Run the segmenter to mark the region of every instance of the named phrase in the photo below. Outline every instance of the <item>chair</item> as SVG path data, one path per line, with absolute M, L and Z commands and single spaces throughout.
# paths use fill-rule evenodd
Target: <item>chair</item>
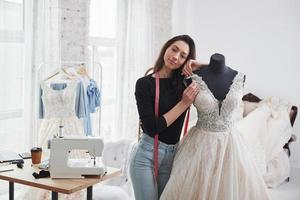
M 96 185 L 94 189 L 94 199 L 101 199 L 124 200 L 128 200 L 132 199 L 133 193 L 131 183 L 129 176 L 129 168 L 130 156 L 135 146 L 136 142 L 124 139 L 121 139 L 117 141 L 106 142 L 104 146 L 103 155 L 102 159 L 105 166 L 108 166 L 118 168 L 122 170 L 122 175 L 113 178 Z

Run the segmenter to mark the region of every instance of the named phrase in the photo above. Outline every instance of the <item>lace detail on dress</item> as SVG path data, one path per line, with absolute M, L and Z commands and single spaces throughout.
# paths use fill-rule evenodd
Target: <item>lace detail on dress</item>
M 45 110 L 45 119 L 50 119 L 57 118 L 59 119 L 71 117 L 75 116 L 75 104 L 76 90 L 77 82 L 72 82 L 67 84 L 66 88 L 65 88 L 61 90 L 55 90 L 51 88 L 44 81 L 41 85 L 43 92 L 42 98 Z
M 230 87 L 230 88 L 223 101 L 220 101 L 216 99 L 200 76 L 194 74 L 192 77 L 193 80 L 200 84 L 200 91 L 195 100 L 193 105 L 197 108 L 198 114 L 198 120 L 196 126 L 197 128 L 215 132 L 219 132 L 226 131 L 232 128 L 233 123 L 238 120 L 242 118 L 243 106 L 242 100 L 243 90 L 244 74 L 238 73 L 234 78 Z

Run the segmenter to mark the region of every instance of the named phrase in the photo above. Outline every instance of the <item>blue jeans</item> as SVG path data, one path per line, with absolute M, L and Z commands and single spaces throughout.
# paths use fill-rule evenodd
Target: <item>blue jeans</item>
M 143 134 L 135 151 L 132 158 L 130 165 L 130 174 L 136 200 L 158 200 L 170 176 L 171 171 L 174 157 L 176 152 L 177 145 L 169 145 L 159 141 L 158 156 L 158 178 L 157 183 L 154 177 L 154 158 L 153 154 L 154 150 L 154 139 L 146 134 Z

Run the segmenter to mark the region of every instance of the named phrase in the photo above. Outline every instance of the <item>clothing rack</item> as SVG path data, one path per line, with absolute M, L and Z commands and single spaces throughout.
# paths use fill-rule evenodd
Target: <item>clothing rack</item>
M 90 76 L 99 84 L 99 89 L 101 93 L 102 91 L 102 75 L 103 77 L 102 70 L 102 66 L 100 63 L 96 62 L 73 61 L 65 61 L 63 62 L 46 62 L 39 64 L 36 71 L 35 80 L 35 86 L 34 90 L 37 91 L 39 90 L 39 85 L 40 81 L 44 79 L 46 74 L 43 74 L 43 69 L 44 71 L 46 66 L 56 66 L 52 69 L 56 69 L 55 70 L 64 68 L 81 66 L 81 65 L 85 67 Z M 34 145 L 37 145 L 38 143 L 38 106 L 34 106 L 34 112 L 33 129 Z M 92 136 L 100 136 L 101 124 L 101 112 L 102 94 L 100 94 L 100 106 L 98 112 L 98 130 L 96 134 L 93 130 L 93 132 Z M 38 94 L 36 91 L 35 100 L 35 104 L 33 105 L 38 105 L 38 101 L 39 99 Z M 92 77 L 97 77 L 97 79 L 95 79 Z

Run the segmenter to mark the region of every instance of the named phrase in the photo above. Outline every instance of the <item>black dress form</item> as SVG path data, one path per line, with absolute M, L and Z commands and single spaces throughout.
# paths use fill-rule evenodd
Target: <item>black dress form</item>
M 202 77 L 203 80 L 213 95 L 215 99 L 219 101 L 219 108 L 221 108 L 222 103 L 226 96 L 229 91 L 235 77 L 238 73 L 238 72 L 225 65 L 225 57 L 221 54 L 216 53 L 211 56 L 209 65 L 206 67 L 199 69 L 201 70 L 194 71 L 194 73 Z

